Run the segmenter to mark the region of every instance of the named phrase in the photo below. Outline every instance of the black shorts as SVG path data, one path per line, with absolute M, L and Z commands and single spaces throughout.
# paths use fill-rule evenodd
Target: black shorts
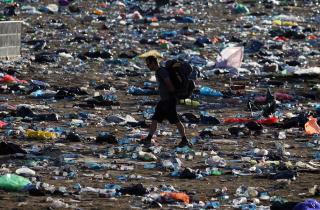
M 180 122 L 176 109 L 177 102 L 176 99 L 171 99 L 167 100 L 161 100 L 157 103 L 153 117 L 150 119 L 155 120 L 160 123 L 165 119 L 167 119 L 171 124 L 175 124 L 179 122 Z

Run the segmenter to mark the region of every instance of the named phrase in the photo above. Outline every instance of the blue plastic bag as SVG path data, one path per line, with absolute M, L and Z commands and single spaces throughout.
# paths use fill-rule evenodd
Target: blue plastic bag
M 318 202 L 314 199 L 307 199 L 307 200 L 303 202 L 296 205 L 293 210 L 320 210 L 320 203 Z

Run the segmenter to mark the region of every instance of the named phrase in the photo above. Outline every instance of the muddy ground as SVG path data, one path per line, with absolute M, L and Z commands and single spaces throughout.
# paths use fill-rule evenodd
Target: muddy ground
M 201 180 L 180 179 L 170 176 L 170 171 L 159 169 L 143 169 L 143 162 L 131 159 L 125 151 L 122 158 L 106 158 L 99 156 L 115 145 L 98 145 L 92 140 L 99 132 L 106 131 L 114 133 L 118 139 L 134 130 L 128 126 L 112 125 L 107 126 L 100 122 L 105 117 L 112 114 L 131 115 L 138 120 L 144 120 L 141 112 L 147 107 L 140 104 L 146 96 L 133 96 L 126 93 L 129 85 L 141 86 L 150 76 L 144 74 L 116 77 L 113 73 L 117 70 L 106 66 L 105 61 L 98 59 L 85 60 L 86 68 L 77 72 L 72 70 L 78 63 L 62 59 L 58 63 L 42 64 L 32 62 L 23 64 L 12 62 L 13 66 L 19 66 L 17 78 L 27 80 L 34 79 L 46 82 L 52 86 L 75 87 L 86 87 L 90 96 L 78 96 L 72 100 L 68 99 L 54 101 L 34 99 L 25 94 L 1 94 L 2 101 L 11 105 L 28 104 L 49 106 L 49 110 L 37 112 L 42 113 L 57 113 L 62 117 L 56 122 L 35 122 L 27 123 L 18 119 L 13 122 L 14 127 L 35 128 L 61 127 L 67 130 L 73 130 L 85 138 L 81 143 L 65 142 L 63 136 L 53 141 L 33 141 L 25 139 L 22 135 L 7 137 L 7 140 L 17 143 L 25 149 L 30 149 L 35 145 L 48 149 L 43 156 L 49 156 L 49 160 L 40 161 L 33 157 L 33 161 L 27 156 L 18 158 L 5 156 L 0 158 L 0 163 L 12 171 L 26 164 L 35 170 L 39 181 L 51 184 L 57 187 L 66 186 L 70 194 L 65 196 L 59 195 L 31 196 L 26 192 L 0 192 L 0 209 L 48 209 L 51 204 L 46 197 L 61 198 L 66 203 L 76 206 L 80 209 L 115 209 L 148 208 L 140 196 L 124 196 L 113 198 L 104 198 L 95 193 L 73 193 L 72 187 L 78 182 L 84 187 L 103 188 L 106 183 L 114 183 L 126 186 L 141 182 L 145 187 L 169 184 L 191 196 L 192 201 L 207 201 L 216 197 L 215 189 L 226 187 L 231 200 L 222 202 L 222 209 L 231 209 L 230 204 L 238 187 L 242 185 L 256 187 L 261 191 L 267 191 L 272 196 L 279 196 L 296 203 L 307 198 L 320 198 L 309 193 L 309 189 L 320 183 L 320 171 L 300 171 L 296 179 L 286 184 L 266 177 L 258 178 L 253 175 L 245 176 L 234 176 L 229 169 L 221 169 L 225 173 L 220 176 L 209 176 Z M 155 47 L 140 45 L 130 34 L 130 29 L 119 25 L 114 25 L 108 29 L 102 29 L 104 23 L 100 21 L 88 22 L 82 21 L 82 15 L 49 14 L 35 15 L 20 14 L 13 19 L 26 21 L 30 26 L 23 27 L 22 40 L 43 39 L 48 40 L 48 45 L 43 51 L 53 52 L 59 49 L 65 49 L 74 54 L 87 50 L 92 46 L 100 46 L 96 41 L 79 45 L 65 41 L 75 36 L 76 32 L 82 29 L 93 28 L 88 34 L 98 36 L 111 47 L 115 57 L 119 52 L 129 50 L 123 43 L 129 43 L 129 47 L 140 53 Z M 275 142 L 279 141 L 277 137 L 282 128 L 276 125 L 266 126 L 263 134 L 232 137 L 227 130 L 231 125 L 217 125 L 214 131 L 214 136 L 194 145 L 194 152 L 204 151 L 210 146 L 222 157 L 228 160 L 239 159 L 239 154 L 249 150 L 250 146 L 275 151 Z M 209 8 L 200 9 L 201 2 L 191 6 L 186 0 L 185 7 L 190 8 L 199 5 L 199 10 L 191 15 L 204 20 L 201 24 L 190 24 L 191 29 L 203 29 L 206 36 L 240 36 L 239 27 L 242 23 L 240 15 L 231 14 L 224 3 L 215 3 Z M 245 84 L 245 89 L 239 90 L 240 94 L 249 94 L 256 91 L 265 94 L 266 86 L 259 85 L 269 79 L 286 83 L 286 85 L 270 86 L 273 92 L 279 90 L 298 96 L 310 91 L 311 86 L 320 82 L 319 77 L 278 76 L 274 75 L 262 76 L 251 75 L 245 78 L 231 80 L 232 84 Z M 317 149 L 304 147 L 311 138 L 305 135 L 303 128 L 294 128 L 286 131 L 287 138 L 280 141 L 291 146 L 287 150 L 291 154 L 287 160 L 294 163 L 298 161 L 309 162 Z M 120 108 L 112 107 L 84 108 L 74 107 L 96 92 L 91 85 L 92 81 L 101 84 L 109 84 L 116 88 Z M 211 114 L 220 119 L 237 115 L 250 116 L 245 100 L 235 95 L 228 98 L 217 98 L 200 97 L 201 102 L 211 102 L 231 105 L 231 107 L 209 110 Z M 261 4 L 256 4 L 252 1 L 247 2 L 252 12 L 264 12 L 270 15 L 281 14 L 299 15 L 307 20 L 314 15 L 319 6 L 304 6 L 304 2 L 298 2 L 298 6 L 276 6 L 272 9 L 267 9 Z M 78 174 L 76 178 L 62 178 L 55 181 L 53 171 L 62 166 L 52 164 L 62 153 L 75 153 L 83 155 L 74 165 Z M 166 122 L 158 128 L 163 131 L 172 131 L 172 136 L 158 136 L 157 141 L 164 150 L 172 153 L 179 140 L 175 128 Z M 83 165 L 88 161 L 103 163 L 134 164 L 134 171 L 102 170 L 88 170 Z M 230 85 L 230 78 L 226 75 L 218 75 L 208 79 L 199 79 L 198 84 L 212 87 L 221 91 L 226 91 Z M 278 108 L 283 113 L 300 111 L 305 112 L 314 109 L 308 104 L 319 102 L 319 96 L 314 100 L 296 97 L 291 103 L 293 108 Z M 89 119 L 85 127 L 70 128 L 70 119 L 63 117 L 68 114 L 86 112 L 97 115 L 97 119 Z M 182 154 L 178 154 L 184 165 L 196 169 L 205 169 L 204 157 L 198 156 L 191 160 L 186 160 Z M 199 135 L 199 131 L 209 126 L 200 124 L 195 127 L 185 127 L 189 139 Z M 29 45 L 22 44 L 22 58 L 32 60 L 35 53 Z M 90 12 L 97 7 L 98 1 L 88 3 L 84 1 L 79 3 L 81 10 Z M 117 175 L 143 175 L 144 179 L 119 181 Z M 199 109 L 180 105 L 178 109 L 180 113 L 190 112 L 199 115 Z M 161 23 L 161 30 L 180 29 L 184 24 L 169 24 Z M 56 28 L 51 24 L 54 20 L 60 21 L 66 25 L 65 29 Z M 199 49 L 211 59 L 217 55 L 205 49 Z M 272 39 L 266 34 L 255 34 L 251 38 Z M 309 66 L 319 66 L 319 59 L 309 59 Z M 291 40 L 288 45 L 299 47 L 299 41 Z M 113 13 L 107 9 L 106 19 L 114 18 Z M 231 164 L 245 168 L 249 167 L 244 162 Z M 164 205 L 164 209 L 174 209 L 178 207 Z M 319 32 L 319 24 L 310 25 Z M 143 62 L 134 60 L 145 70 Z M 154 103 L 158 96 L 149 96 Z M 218 140 L 233 140 L 230 144 Z M 265 205 L 270 205 L 269 201 L 261 202 Z M 52 1 L 42 1 L 42 5 Z M 300 22 L 304 26 L 311 23 Z M 136 128 L 146 132 L 146 128 Z M 6 136 L 4 128 L 1 133 Z M 141 28 L 148 25 L 140 24 Z M 258 20 L 252 24 L 259 24 Z M 166 50 L 154 46 L 162 51 Z M 254 55 L 251 59 L 257 59 Z

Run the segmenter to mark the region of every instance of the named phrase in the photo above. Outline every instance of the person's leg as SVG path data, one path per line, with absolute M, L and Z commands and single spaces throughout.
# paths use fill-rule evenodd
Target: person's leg
M 188 140 L 187 138 L 186 138 L 184 125 L 182 124 L 178 116 L 178 114 L 176 110 L 176 100 L 171 100 L 173 101 L 168 101 L 167 105 L 168 105 L 167 109 L 167 113 L 166 114 L 167 118 L 171 124 L 175 124 L 176 125 L 179 132 L 181 136 L 181 141 L 178 145 L 178 147 L 182 147 L 187 146 L 192 147 L 192 145 Z
M 185 129 L 183 124 L 179 121 L 180 122 L 176 123 L 177 128 L 180 134 L 182 139 L 185 138 L 186 138 L 185 133 Z
M 156 106 L 155 111 L 155 112 L 151 119 L 152 121 L 150 125 L 149 130 L 148 136 L 144 139 L 141 140 L 140 143 L 148 146 L 152 145 L 152 138 L 154 134 L 155 133 L 157 128 L 157 124 L 162 122 L 163 120 L 163 102 L 161 101 L 160 100 Z
M 180 122 L 176 123 L 176 125 L 181 136 L 181 142 L 176 146 L 179 147 L 183 147 L 185 146 L 192 147 L 192 143 L 186 138 L 184 125 L 179 121 Z
M 152 120 L 149 130 L 148 136 L 147 136 L 146 140 L 150 140 L 150 142 L 153 136 L 156 131 L 158 122 L 156 121 L 158 120 Z

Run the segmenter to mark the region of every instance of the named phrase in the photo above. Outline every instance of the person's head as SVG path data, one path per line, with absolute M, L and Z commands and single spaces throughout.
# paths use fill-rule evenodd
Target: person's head
M 157 58 L 153 56 L 150 56 L 145 59 L 147 67 L 152 71 L 157 71 L 159 68 L 159 64 Z

